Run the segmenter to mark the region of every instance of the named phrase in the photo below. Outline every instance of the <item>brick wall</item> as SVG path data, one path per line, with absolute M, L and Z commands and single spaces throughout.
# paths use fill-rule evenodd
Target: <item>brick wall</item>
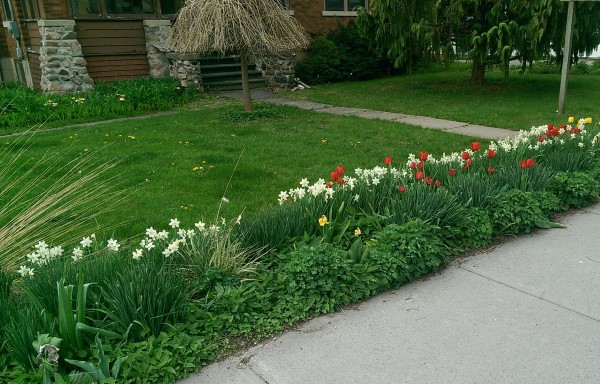
M 333 30 L 337 30 L 338 23 L 347 24 L 350 20 L 354 20 L 356 17 L 323 16 L 322 12 L 324 8 L 324 0 L 289 0 L 290 8 L 294 13 L 294 17 L 302 24 L 309 34 L 319 34 L 324 35 Z

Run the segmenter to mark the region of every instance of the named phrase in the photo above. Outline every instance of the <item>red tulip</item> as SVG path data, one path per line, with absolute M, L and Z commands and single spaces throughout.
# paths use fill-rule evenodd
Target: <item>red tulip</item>
M 416 167 L 417 167 L 415 162 L 413 162 L 415 161 L 411 162 L 410 167 L 412 169 L 416 169 Z
M 422 180 L 424 177 L 424 173 L 422 171 L 418 171 L 415 176 L 416 180 Z
M 435 180 L 435 183 L 434 183 L 436 187 L 442 186 L 441 185 L 441 181 L 439 180 Z
M 431 185 L 433 183 L 433 179 L 430 177 L 426 177 L 426 183 L 427 185 Z
M 420 161 L 417 165 L 418 168 L 421 169 L 425 166 L 424 165 L 423 161 Z
M 340 176 L 344 174 L 345 172 L 345 168 L 342 166 L 337 166 L 336 169 L 336 171 Z
M 327 188 L 332 188 L 333 185 L 331 181 L 328 181 L 326 184 Z
M 478 151 L 480 148 L 480 143 L 478 142 L 471 142 L 471 149 L 474 151 Z
M 487 172 L 491 174 L 495 172 L 495 171 L 494 167 L 490 166 L 489 168 L 488 166 Z
M 527 159 L 526 162 L 526 167 L 529 168 L 533 167 L 535 164 L 535 160 L 533 159 Z
M 527 164 L 526 160 L 522 160 L 521 162 L 520 160 L 520 168 L 523 169 L 527 168 Z
M 582 130 L 578 127 L 575 127 L 571 129 L 570 132 L 572 134 L 580 133 L 581 131 Z
M 341 185 L 342 184 L 344 183 L 344 179 L 340 177 L 341 178 L 336 179 L 336 182 Z
M 470 153 L 468 151 L 464 151 L 461 153 L 461 157 L 465 160 L 470 159 Z
M 487 152 L 487 157 L 490 158 L 494 158 L 496 153 L 495 152 L 493 149 L 489 149 Z
M 332 180 L 337 180 L 339 177 L 338 173 L 336 171 L 332 171 L 330 175 Z
M 551 130 L 555 128 L 554 127 L 552 123 L 550 123 L 547 125 L 547 129 Z
M 541 143 L 545 141 L 545 137 L 540 135 L 537 140 Z
M 401 192 L 405 192 L 406 190 L 405 186 L 399 186 L 398 191 Z
M 449 176 L 455 176 L 456 172 L 456 169 L 455 168 L 451 168 L 448 173 Z
M 464 165 L 462 166 L 465 168 L 469 168 L 472 164 L 472 159 L 468 158 L 470 159 L 466 159 L 466 161 Z
M 420 152 L 419 157 L 420 160 L 424 162 L 425 161 L 428 159 L 428 152 Z
M 384 158 L 384 164 L 390 166 L 392 162 L 392 158 L 389 156 L 388 156 Z

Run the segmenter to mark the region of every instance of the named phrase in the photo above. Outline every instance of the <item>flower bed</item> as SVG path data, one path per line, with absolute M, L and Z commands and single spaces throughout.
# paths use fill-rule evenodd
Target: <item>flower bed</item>
M 600 195 L 599 131 L 588 118 L 569 125 L 535 127 L 511 139 L 491 143 L 486 149 L 476 142 L 462 152 L 436 157 L 424 151 L 396 164 L 392 157 L 384 157 L 382 166 L 371 169 L 356 169 L 351 176 L 344 166 L 337 166 L 327 177 L 312 183 L 303 178 L 298 187 L 279 193 L 279 207 L 255 217 L 197 223 L 193 229 L 182 229 L 177 219 L 171 220 L 169 230 L 148 229 L 140 244 L 125 244 L 113 239 L 102 242 L 89 235 L 68 250 L 38 242 L 19 270 L 20 275 L 0 273 L 0 332 L 6 341 L 0 350 L 0 381 L 40 382 L 87 376 L 129 383 L 173 382 L 236 346 L 282 330 L 285 325 L 333 311 L 443 268 L 454 255 L 489 245 L 495 237 L 553 227 L 552 214 L 565 209 L 592 204 Z

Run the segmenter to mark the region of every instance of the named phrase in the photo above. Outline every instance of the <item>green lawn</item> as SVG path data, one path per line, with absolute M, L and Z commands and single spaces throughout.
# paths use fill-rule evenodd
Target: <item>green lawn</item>
M 122 239 L 141 233 L 146 227 L 165 228 L 170 218 L 178 217 L 184 226 L 191 226 L 201 218 L 209 221 L 215 217 L 223 194 L 230 200 L 222 206 L 221 217 L 234 218 L 242 212 L 252 214 L 277 203 L 278 192 L 294 187 L 304 176 L 311 181 L 327 177 L 336 165 L 344 165 L 348 170 L 383 165 L 384 156 L 392 156 L 395 161 L 406 161 L 407 154 L 425 151 L 435 154 L 459 150 L 468 147 L 473 138 L 394 123 L 339 116 L 332 116 L 286 107 L 266 107 L 278 115 L 237 123 L 223 117 L 238 102 L 221 99 L 203 108 L 150 118 L 39 132 L 27 156 L 40 157 L 44 152 L 70 150 L 64 161 L 86 151 L 96 151 L 95 156 L 100 160 L 118 159 L 122 161 L 113 172 L 122 174 L 123 186 L 130 188 L 131 194 L 125 202 L 115 204 L 111 213 L 103 214 L 97 219 L 100 227 L 127 222 L 113 234 Z M 16 139 L 2 138 L 0 142 L 6 143 Z M 95 233 L 103 233 L 102 228 L 97 228 Z M 229 190 L 224 192 L 230 178 Z
M 482 87 L 474 85 L 470 82 L 470 71 L 454 72 L 432 73 L 384 78 L 362 82 L 349 82 L 316 86 L 300 92 L 292 93 L 292 97 L 341 106 L 367 108 L 386 111 L 441 118 L 515 130 L 525 129 L 550 122 L 566 122 L 566 117 L 557 116 L 560 75 L 537 75 L 512 73 L 508 79 L 504 79 L 500 72 L 489 72 L 486 76 L 486 84 Z M 590 76 L 579 75 L 570 76 L 566 109 L 566 114 L 578 117 L 600 117 L 598 110 L 598 102 L 600 98 L 600 76 Z

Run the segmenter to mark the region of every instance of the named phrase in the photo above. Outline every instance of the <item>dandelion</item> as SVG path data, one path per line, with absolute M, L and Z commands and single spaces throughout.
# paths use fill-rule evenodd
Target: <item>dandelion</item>
M 107 241 L 107 249 L 112 252 L 117 252 L 119 249 L 120 245 L 117 240 L 116 240 L 112 238 Z
M 318 222 L 321 227 L 323 227 L 329 223 L 327 216 L 323 215 L 319 218 Z
M 358 237 L 362 234 L 361 229 L 357 227 L 354 231 L 354 234 L 357 238 Z
M 170 220 L 169 225 L 174 229 L 179 227 L 180 223 L 180 221 L 176 218 Z

